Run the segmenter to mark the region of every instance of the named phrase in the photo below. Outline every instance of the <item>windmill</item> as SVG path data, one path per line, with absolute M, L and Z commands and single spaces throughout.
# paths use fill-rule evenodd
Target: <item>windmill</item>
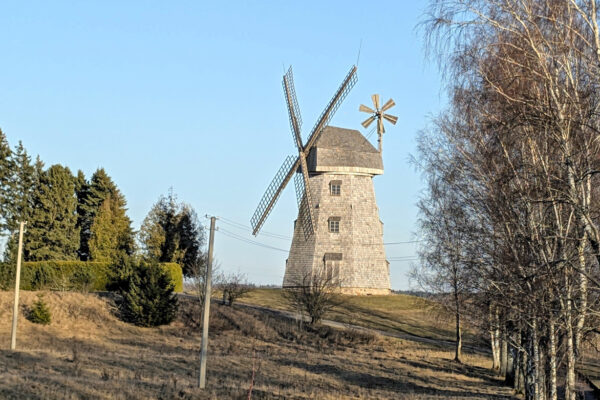
M 380 154 L 382 150 L 382 136 L 385 131 L 382 118 L 395 125 L 399 117 L 384 113 L 386 111 L 395 105 L 394 101 L 390 99 L 379 109 L 379 94 L 372 94 L 372 99 L 375 110 L 362 104 L 359 106 L 359 111 L 368 113 L 372 115 L 364 121 L 362 123 L 362 127 L 367 128 L 375 120 L 377 120 L 378 146 Z
M 300 172 L 301 176 L 296 175 L 295 184 L 300 219 L 305 239 L 309 238 L 315 230 L 310 188 L 307 161 L 307 156 L 325 128 L 349 92 L 357 81 L 356 66 L 353 66 L 315 124 L 305 144 L 303 145 L 300 132 L 302 121 L 296 96 L 293 80 L 292 68 L 290 67 L 284 76 L 282 83 L 286 100 L 293 139 L 298 151 L 298 156 L 288 156 L 283 163 L 265 192 L 251 220 L 254 236 L 258 233 L 274 206 L 283 190 L 296 172 Z
M 383 227 L 376 202 L 373 181 L 374 176 L 383 174 L 383 164 L 381 154 L 359 131 L 330 126 L 329 122 L 357 80 L 356 67 L 353 66 L 317 121 L 304 144 L 300 132 L 302 123 L 295 92 L 291 67 L 283 77 L 283 87 L 287 105 L 292 136 L 298 155 L 288 156 L 285 160 L 268 187 L 251 219 L 254 235 L 258 233 L 285 187 L 293 177 L 297 194 L 298 212 L 283 281 L 283 287 L 296 287 L 305 283 L 306 277 L 322 273 L 327 277 L 333 278 L 342 293 L 353 294 L 390 294 L 389 268 L 383 244 Z

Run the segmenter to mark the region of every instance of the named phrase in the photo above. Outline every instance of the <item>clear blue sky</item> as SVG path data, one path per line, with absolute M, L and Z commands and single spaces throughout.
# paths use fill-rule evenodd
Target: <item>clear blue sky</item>
M 104 167 L 124 193 L 136 230 L 155 200 L 172 186 L 180 199 L 191 204 L 201 216 L 211 213 L 248 226 L 258 201 L 286 155 L 295 153 L 280 81 L 285 68 L 292 64 L 305 133 L 309 130 L 355 60 L 362 40 L 357 83 L 330 124 L 363 131 L 360 122 L 368 115 L 357 112 L 360 102 L 370 106 L 370 94 L 381 93 L 383 102 L 391 96 L 398 105 L 389 112 L 400 117 L 397 126 L 388 126 L 384 139 L 385 174 L 374 179 L 386 243 L 414 239 L 417 197 L 422 187 L 418 173 L 408 163 L 409 154 L 414 153 L 416 135 L 445 102 L 440 90 L 440 77 L 435 66 L 425 61 L 422 38 L 415 29 L 427 3 L 423 2 L 272 1 L 268 2 L 129 1 L 128 2 L 4 2 L 0 7 L 2 26 L 0 77 L 0 125 L 12 146 L 21 140 L 32 155 L 39 154 L 47 166 L 58 162 L 90 176 L 97 167 Z M 287 253 L 250 245 L 217 233 L 215 253 L 224 270 L 245 272 L 252 282 L 281 284 Z M 290 237 L 297 212 L 293 188 L 290 184 L 263 229 Z M 272 239 L 220 223 L 221 228 L 278 248 L 289 249 L 290 240 Z M 392 288 L 406 290 L 409 262 L 391 262 Z M 411 256 L 415 251 L 415 245 L 386 246 L 388 257 Z

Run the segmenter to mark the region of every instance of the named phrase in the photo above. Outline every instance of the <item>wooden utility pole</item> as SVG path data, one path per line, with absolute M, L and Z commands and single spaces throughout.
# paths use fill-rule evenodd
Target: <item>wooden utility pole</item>
M 21 264 L 22 250 L 23 234 L 25 222 L 20 222 L 19 237 L 18 243 L 17 258 L 16 274 L 15 285 L 15 294 L 13 311 L 13 315 L 11 335 L 11 350 L 16 350 L 16 339 L 17 327 L 18 309 L 19 297 Z
M 200 370 L 198 382 L 199 388 L 204 389 L 206 384 L 206 363 L 208 339 L 209 319 L 210 310 L 211 288 L 213 253 L 214 234 L 215 228 L 216 217 L 212 216 L 211 219 L 208 255 L 208 261 L 205 280 L 205 290 L 202 317 L 203 322 L 202 327 L 201 356 L 200 354 Z

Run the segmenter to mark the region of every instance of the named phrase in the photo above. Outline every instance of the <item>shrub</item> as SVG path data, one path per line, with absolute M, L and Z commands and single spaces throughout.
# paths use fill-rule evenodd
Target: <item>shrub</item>
M 15 280 L 15 269 L 16 267 L 14 263 L 2 262 L 0 265 L 0 290 L 8 290 L 14 288 Z
M 183 275 L 182 268 L 179 264 L 175 263 L 161 263 L 160 265 L 167 273 L 170 279 L 171 283 L 173 283 L 174 288 L 174 292 L 178 292 L 179 293 L 183 291 Z
M 42 295 L 38 295 L 37 300 L 33 304 L 31 310 L 29 311 L 28 318 L 31 322 L 46 325 L 50 324 L 51 320 L 51 316 L 50 311 L 48 307 L 44 301 Z
M 135 259 L 128 255 L 121 255 L 118 259 L 111 264 L 108 274 L 108 282 L 106 288 L 107 290 L 120 292 L 127 289 L 127 285 L 131 275 L 135 267 Z
M 174 287 L 172 283 L 168 272 L 156 263 L 143 263 L 134 269 L 127 282 L 126 287 L 122 292 L 122 301 L 120 305 L 121 317 L 126 321 L 136 325 L 149 327 L 162 325 L 170 323 L 176 317 L 177 307 L 177 299 L 173 293 Z
M 235 301 L 242 296 L 251 290 L 251 286 L 249 284 L 245 275 L 239 272 L 237 273 L 223 274 L 214 286 L 222 291 L 223 303 L 232 306 Z
M 90 291 L 94 284 L 96 279 L 96 277 L 92 270 L 88 268 L 85 268 L 74 271 L 70 278 L 71 287 L 76 290 L 86 293 Z

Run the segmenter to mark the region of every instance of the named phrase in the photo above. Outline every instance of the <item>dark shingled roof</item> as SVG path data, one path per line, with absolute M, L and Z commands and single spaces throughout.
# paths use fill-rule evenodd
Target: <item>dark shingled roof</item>
M 309 153 L 308 160 L 307 158 L 309 172 L 332 172 L 336 171 L 345 172 L 354 172 L 376 174 L 383 174 L 383 168 L 381 155 L 359 131 L 330 126 L 327 126 Z

